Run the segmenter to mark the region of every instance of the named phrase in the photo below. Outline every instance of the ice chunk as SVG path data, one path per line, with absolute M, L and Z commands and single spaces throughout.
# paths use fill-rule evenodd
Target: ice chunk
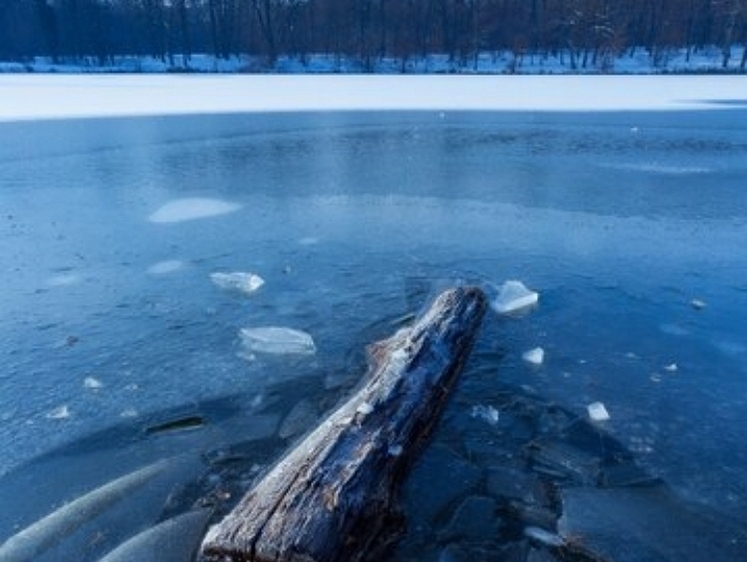
M 539 366 L 543 364 L 545 352 L 542 347 L 537 347 L 522 353 L 522 359 L 529 364 L 533 366 Z
M 156 223 L 172 223 L 210 217 L 231 213 L 236 211 L 241 208 L 241 205 L 217 199 L 203 198 L 184 198 L 174 200 L 167 203 L 148 217 L 150 221 Z
M 525 536 L 549 547 L 560 547 L 566 542 L 562 537 L 555 533 L 550 532 L 542 528 L 534 526 L 527 526 L 524 530 Z
M 677 363 L 673 363 L 666 365 L 663 367 L 665 371 L 673 373 L 677 371 L 678 371 L 678 367 Z
M 56 420 L 69 418 L 72 415 L 67 405 L 63 405 L 48 413 L 46 416 L 49 419 L 56 419 Z
M 700 310 L 704 309 L 707 305 L 703 300 L 698 299 L 694 299 L 691 301 L 691 305 L 695 310 Z
M 180 260 L 165 260 L 156 263 L 147 268 L 147 273 L 153 275 L 163 275 L 179 271 L 185 267 L 185 263 Z
M 491 302 L 491 306 L 498 314 L 512 314 L 523 310 L 536 304 L 539 297 L 538 293 L 530 290 L 520 281 L 514 280 L 508 280 L 500 288 L 498 294 Z
M 218 287 L 222 289 L 237 291 L 249 294 L 255 292 L 264 284 L 264 280 L 259 276 L 255 274 L 246 272 L 236 272 L 226 273 L 217 272 L 209 274 L 211 281 Z
M 104 385 L 101 381 L 93 377 L 86 377 L 83 384 L 85 388 L 93 390 L 97 390 L 102 389 Z
M 597 422 L 601 422 L 609 420 L 610 416 L 604 404 L 600 402 L 595 402 L 588 405 L 587 409 L 590 420 Z
M 472 407 L 471 416 L 474 418 L 480 419 L 488 423 L 489 425 L 494 426 L 498 424 L 500 416 L 499 411 L 494 407 L 490 405 L 484 405 L 480 404 Z
M 243 344 L 247 351 L 251 352 L 275 354 L 313 354 L 317 351 L 314 342 L 310 334 L 302 331 L 284 327 L 271 327 L 244 328 L 239 332 Z

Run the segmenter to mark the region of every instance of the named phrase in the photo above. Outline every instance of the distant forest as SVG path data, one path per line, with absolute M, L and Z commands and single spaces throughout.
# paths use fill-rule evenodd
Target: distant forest
M 378 58 L 391 57 L 403 59 L 441 53 L 455 60 L 467 61 L 479 52 L 509 50 L 517 54 L 568 53 L 572 66 L 603 65 L 605 60 L 634 49 L 646 49 L 654 62 L 673 48 L 686 48 L 687 52 L 714 45 L 722 48 L 724 63 L 728 62 L 731 45 L 747 43 L 747 0 L 0 0 L 0 60 L 23 61 L 35 56 L 49 56 L 56 62 L 92 58 L 105 65 L 116 57 L 145 55 L 167 60 L 196 53 L 207 53 L 227 58 L 233 55 L 253 55 L 264 57 L 270 66 L 281 54 L 302 58 L 317 53 L 355 57 L 369 69 Z

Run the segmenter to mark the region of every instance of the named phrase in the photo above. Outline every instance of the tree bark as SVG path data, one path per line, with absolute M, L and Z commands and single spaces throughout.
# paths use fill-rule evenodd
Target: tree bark
M 368 382 L 262 478 L 225 519 L 209 530 L 201 549 L 201 560 L 213 562 L 352 562 L 377 559 L 398 535 L 402 527 L 397 504 L 399 487 L 413 461 L 422 448 L 436 423 L 470 351 L 486 307 L 486 298 L 479 288 L 461 287 L 443 292 L 412 327 L 401 330 L 389 339 L 369 346 L 371 365 Z

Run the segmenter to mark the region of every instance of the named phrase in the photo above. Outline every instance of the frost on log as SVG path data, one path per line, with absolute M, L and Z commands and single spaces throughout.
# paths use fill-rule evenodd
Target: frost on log
M 480 288 L 458 287 L 443 292 L 413 326 L 401 330 L 390 338 L 370 346 L 371 369 L 365 385 L 274 466 L 222 521 L 210 529 L 201 546 L 201 560 L 212 562 L 316 562 L 371 561 L 382 555 L 403 528 L 397 504 L 398 490 L 407 472 L 435 425 L 470 351 L 486 307 L 486 299 Z

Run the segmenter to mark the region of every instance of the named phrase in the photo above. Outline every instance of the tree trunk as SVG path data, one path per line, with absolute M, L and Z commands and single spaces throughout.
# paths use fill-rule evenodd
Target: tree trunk
M 486 307 L 486 299 L 480 288 L 462 287 L 443 292 L 414 326 L 370 347 L 371 369 L 367 383 L 263 477 L 227 517 L 208 532 L 201 549 L 201 560 L 213 562 L 353 562 L 373 560 L 380 556 L 399 534 L 402 521 L 397 508 L 398 491 L 407 471 L 433 429 L 470 351 Z

